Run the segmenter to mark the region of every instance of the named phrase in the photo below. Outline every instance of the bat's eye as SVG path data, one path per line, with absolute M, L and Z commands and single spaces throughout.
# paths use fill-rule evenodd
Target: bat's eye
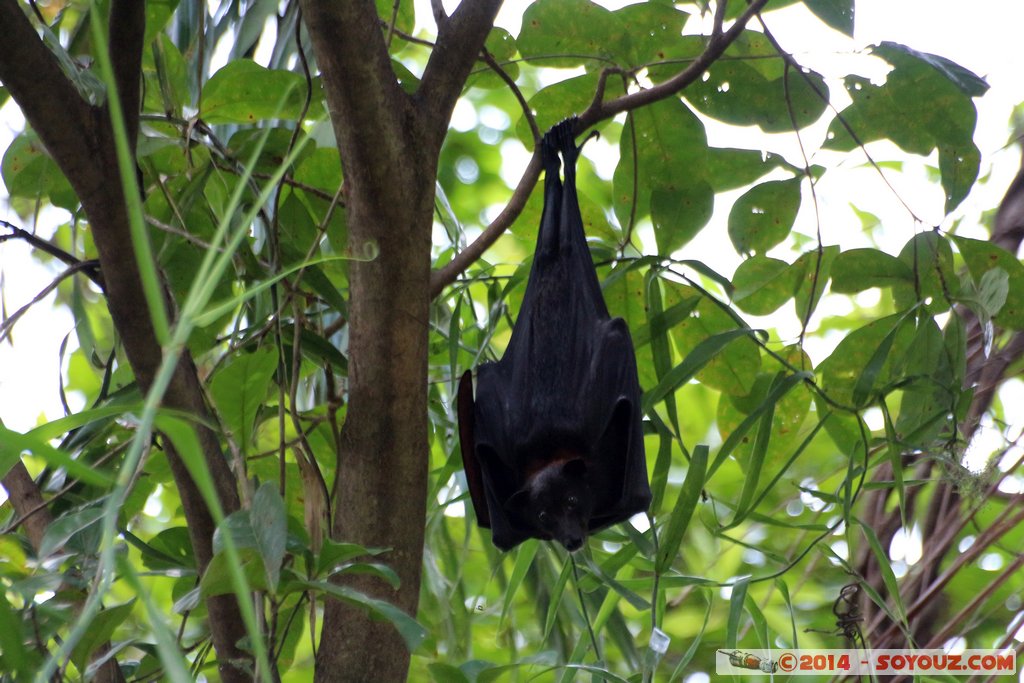
M 567 504 L 569 508 L 573 508 L 577 507 L 579 501 L 578 500 L 577 496 L 571 495 L 567 497 Z
M 545 526 L 548 524 L 550 518 L 549 514 L 545 511 L 541 511 L 538 515 L 538 519 L 541 524 Z

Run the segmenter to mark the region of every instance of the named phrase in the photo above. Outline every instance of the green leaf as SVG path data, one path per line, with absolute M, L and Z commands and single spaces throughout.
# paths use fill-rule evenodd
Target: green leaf
M 493 27 L 490 32 L 486 41 L 484 48 L 501 68 L 513 81 L 518 79 L 520 72 L 519 65 L 515 60 L 518 50 L 515 38 L 505 29 L 498 27 Z M 505 81 L 490 67 L 480 63 L 471 75 L 465 86 L 490 89 L 507 87 Z
M 599 73 L 592 73 L 563 80 L 542 89 L 529 99 L 528 103 L 541 133 L 569 115 L 582 112 L 591 103 L 599 78 Z M 533 148 L 533 137 L 526 118 L 521 116 L 516 126 L 516 136 L 529 148 Z M 623 94 L 621 83 L 609 78 L 607 85 L 607 96 L 612 97 Z
M 739 629 L 743 611 L 743 607 L 746 597 L 749 584 L 749 577 L 742 577 L 731 586 L 730 605 L 726 633 L 727 648 L 735 648 L 737 645 Z
M 664 399 L 688 381 L 731 343 L 738 338 L 752 336 L 756 334 L 755 330 L 744 328 L 738 328 L 719 333 L 702 340 L 693 350 L 689 352 L 681 363 L 665 374 L 657 386 L 647 392 L 644 398 L 644 412 L 650 412 L 657 403 Z
M 339 565 L 347 563 L 356 558 L 369 555 L 374 556 L 384 553 L 387 549 L 375 548 L 367 548 L 361 545 L 352 543 L 337 542 L 328 538 L 324 540 L 316 565 L 316 570 L 318 577 L 332 572 Z
M 266 400 L 269 387 L 277 367 L 278 359 L 274 348 L 267 346 L 252 352 L 240 354 L 214 375 L 210 385 L 210 394 L 225 427 L 236 439 L 244 452 L 249 444 L 257 413 Z
M 572 67 L 597 62 L 606 65 L 614 62 L 612 49 L 619 46 L 623 36 L 619 22 L 612 12 L 588 0 L 537 0 L 528 6 L 522 18 L 522 28 L 517 40 L 519 51 L 526 60 L 538 62 L 538 66 L 555 67 Z
M 657 187 L 651 192 L 650 208 L 651 218 L 655 228 L 655 236 L 659 253 L 670 254 L 688 243 L 709 221 L 714 209 L 714 192 L 709 184 L 700 180 L 670 190 L 664 187 Z
M 708 148 L 706 132 L 702 123 L 679 99 L 668 99 L 632 112 L 620 136 L 620 159 L 613 177 L 614 209 L 621 225 L 628 226 L 635 203 L 637 219 L 647 215 L 651 206 L 651 193 L 658 188 L 669 195 L 681 191 L 694 198 L 707 191 L 696 185 L 706 176 Z M 694 202 L 696 207 L 706 207 L 709 199 Z M 636 159 L 633 150 L 634 135 L 636 146 Z
M 851 37 L 854 35 L 854 23 L 855 9 L 853 0 L 804 0 L 804 4 L 820 19 L 829 26 Z
M 403 0 L 397 3 L 397 15 L 395 11 L 396 0 L 375 0 L 378 14 L 384 24 L 383 30 L 386 34 L 394 16 L 394 23 L 397 30 L 407 34 L 412 34 L 415 30 L 415 3 Z
M 240 59 L 228 63 L 210 78 L 203 90 L 201 116 L 208 124 L 240 123 L 247 124 L 270 119 L 296 119 L 302 111 L 306 96 L 306 82 L 301 74 L 289 71 L 267 69 L 248 59 Z M 319 101 L 319 93 L 314 93 L 313 102 Z M 312 110 L 307 116 L 314 117 L 318 114 Z
M 102 505 L 95 504 L 91 506 L 66 513 L 50 523 L 45 532 L 39 547 L 38 556 L 44 559 L 61 548 L 70 541 L 73 536 L 89 528 L 101 519 L 103 515 Z
M 954 235 L 951 238 L 964 260 L 971 275 L 976 282 L 982 282 L 986 274 L 994 269 L 1000 269 L 1008 275 L 1007 285 L 1008 289 L 1005 302 L 994 317 L 994 322 L 1001 327 L 1018 330 L 1024 328 L 1024 265 L 1012 254 L 999 246 L 987 241 L 973 239 Z
M 271 593 L 275 592 L 280 578 L 280 571 L 285 556 L 287 533 L 287 518 L 284 503 L 277 489 L 277 485 L 271 482 L 266 482 L 254 494 L 251 507 L 249 511 L 256 548 L 261 556 L 266 573 L 266 581 Z
M 624 54 L 628 66 L 640 67 L 654 61 L 664 60 L 664 46 L 679 37 L 690 14 L 675 9 L 671 4 L 647 2 L 627 5 L 613 12 L 619 24 L 620 38 L 625 44 Z
M 77 209 L 78 202 L 77 197 L 66 178 L 48 154 L 42 144 L 34 133 L 26 132 L 17 136 L 4 153 L 0 168 L 8 194 L 12 197 L 22 197 L 30 199 L 47 198 L 55 205 L 73 211 Z
M 25 635 L 23 631 L 23 623 L 19 614 L 13 609 L 5 595 L 0 595 L 0 654 L 0 666 L 4 671 L 13 676 L 12 680 L 26 680 L 32 677 L 34 658 L 32 654 L 25 646 Z
M 385 618 L 393 624 L 401 635 L 410 651 L 414 651 L 427 636 L 427 630 L 415 620 L 397 607 L 384 601 L 367 596 L 349 587 L 335 584 L 324 581 L 302 581 L 301 584 L 316 591 L 321 592 L 352 605 L 368 609 L 372 613 Z
M 81 672 L 88 666 L 90 657 L 97 648 L 110 641 L 115 630 L 131 613 L 135 600 L 133 599 L 128 602 L 101 610 L 90 623 L 90 627 L 72 650 L 71 660 Z
M 500 621 L 504 623 L 512 604 L 512 600 L 526 576 L 527 572 L 532 564 L 539 547 L 539 541 L 535 539 L 528 539 L 515 550 L 515 562 L 506 591 Z
M 800 280 L 794 303 L 797 317 L 802 321 L 808 320 L 816 307 L 830 278 L 832 265 L 840 252 L 837 245 L 827 245 L 818 250 L 806 252 L 799 257 L 792 267 L 799 275 Z
M 934 231 L 919 233 L 909 240 L 899 254 L 899 259 L 905 263 L 916 276 L 915 281 L 905 284 L 898 284 L 893 287 L 893 297 L 898 310 L 905 310 L 920 302 L 926 304 L 926 309 L 933 314 L 941 313 L 949 309 L 951 299 L 958 295 L 958 279 L 953 268 L 953 259 L 952 250 L 948 239 Z
M 860 384 L 859 394 L 864 394 L 866 384 L 870 379 L 872 387 L 887 383 L 894 377 L 893 359 L 902 358 L 913 337 L 914 331 L 913 326 L 902 324 L 906 316 L 902 312 L 876 320 L 847 334 L 828 358 L 820 363 L 817 370 L 821 377 L 822 386 L 833 400 L 843 404 L 853 404 L 855 388 Z M 898 329 L 902 332 L 888 341 L 888 351 L 881 366 L 870 370 L 869 377 L 865 377 L 866 370 L 885 340 Z
M 801 178 L 797 177 L 783 181 L 768 181 L 755 186 L 742 195 L 732 207 L 728 220 L 728 232 L 734 246 L 739 253 L 764 253 L 784 240 L 792 229 L 801 201 Z
M 904 45 L 888 41 L 884 41 L 873 51 L 894 64 L 900 53 L 910 56 L 930 66 L 958 87 L 963 93 L 972 97 L 979 97 L 985 94 L 990 87 L 984 78 L 980 77 L 968 69 L 942 56 L 917 51 Z
M 752 184 L 775 168 L 792 168 L 781 155 L 773 153 L 747 149 L 709 147 L 707 157 L 707 180 L 716 192 L 738 189 Z
M 938 145 L 940 177 L 943 189 L 945 193 L 945 211 L 948 215 L 966 198 L 977 179 L 980 167 L 980 152 L 971 139 L 957 144 L 942 144 Z
M 215 554 L 208 565 L 200 581 L 200 594 L 203 600 L 213 596 L 234 593 L 231 561 L 227 553 L 222 551 Z M 267 573 L 262 559 L 258 551 L 253 547 L 238 547 L 238 554 L 240 561 L 240 567 L 251 590 L 268 590 Z
M 658 556 L 654 568 L 659 574 L 667 571 L 672 565 L 677 555 L 684 535 L 688 527 L 704 486 L 709 451 L 708 446 L 701 444 L 694 448 L 683 485 L 674 507 L 668 524 L 660 540 Z
M 684 359 L 684 363 L 699 363 L 695 379 L 710 387 L 731 394 L 745 395 L 750 392 L 761 366 L 761 355 L 754 340 L 742 338 L 754 333 L 748 328 L 739 328 L 736 320 L 708 298 L 702 296 L 694 313 L 670 330 L 679 353 L 686 359 L 703 341 L 725 332 L 742 329 L 722 350 L 715 348 L 709 361 L 694 355 L 692 362 Z M 697 294 L 696 289 L 680 286 L 672 289 L 672 297 L 666 297 L 668 301 L 676 301 L 680 297 L 684 299 Z M 710 350 L 716 342 L 709 342 L 710 346 L 704 346 L 701 350 Z
M 141 552 L 143 565 L 148 569 L 153 571 L 176 570 L 185 569 L 194 571 L 196 567 L 196 562 L 187 527 L 179 526 L 162 530 L 147 543 L 125 532 L 126 539 Z
M 794 296 L 800 283 L 800 271 L 784 261 L 760 255 L 754 255 L 740 264 L 733 277 L 734 290 L 732 298 L 736 305 L 746 312 L 756 315 L 767 315 L 773 312 Z
M 851 294 L 875 287 L 888 287 L 898 284 L 913 283 L 913 272 L 904 261 L 876 249 L 868 248 L 858 248 L 841 252 L 833 263 L 831 274 L 832 279 L 831 288 L 836 293 Z
M 793 131 L 794 123 L 798 129 L 808 126 L 819 118 L 828 106 L 829 89 L 822 76 L 812 71 L 802 73 L 794 69 L 780 69 L 782 63 L 764 38 L 747 32 L 725 54 L 733 58 L 718 60 L 709 68 L 705 79 L 698 80 L 684 90 L 683 95 L 701 113 L 729 124 L 744 126 L 756 125 L 766 132 L 780 132 Z
M 978 93 L 983 82 L 968 71 L 949 62 L 888 42 L 874 48 L 873 53 L 894 65 L 884 85 L 879 86 L 860 76 L 847 76 L 845 85 L 853 103 L 841 113 L 842 122 L 838 116 L 829 126 L 825 148 L 851 151 L 858 143 L 847 131 L 848 125 L 862 143 L 887 138 L 910 153 L 926 155 L 937 147 L 948 146 L 949 150 L 940 161 L 947 212 L 959 203 L 975 179 L 973 139 L 977 115 L 971 96 Z

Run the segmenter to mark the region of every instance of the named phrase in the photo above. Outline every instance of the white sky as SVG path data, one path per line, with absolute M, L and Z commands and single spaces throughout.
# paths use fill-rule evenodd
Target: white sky
M 862 58 L 854 51 L 881 40 L 892 40 L 922 51 L 943 55 L 987 78 L 992 90 L 977 102 L 980 123 L 975 139 L 982 153 L 982 175 L 991 172 L 991 181 L 975 190 L 958 212 L 968 230 L 982 210 L 994 208 L 1017 168 L 1020 153 L 1015 148 L 1003 149 L 1008 137 L 1008 122 L 1013 107 L 1024 100 L 1024 58 L 1019 48 L 1024 22 L 1024 4 L 1018 0 L 858 0 L 855 42 L 802 18 L 807 12 L 800 6 L 766 15 L 766 21 L 784 47 L 803 63 L 833 77 L 863 68 Z M 44 420 L 62 416 L 58 392 L 58 348 L 74 324 L 68 312 L 53 307 L 52 297 L 28 313 L 14 329 L 14 344 L 0 343 L 0 418 L 8 428 L 24 431 Z M 849 245 L 862 228 L 847 204 L 851 202 L 886 219 L 887 248 L 895 252 L 918 228 L 872 172 L 856 168 L 859 160 L 841 173 L 830 171 L 818 188 L 826 243 Z M 50 282 L 57 270 L 40 265 L 21 241 L 13 240 L 0 244 L 0 271 L 8 314 L 18 309 Z M 933 224 L 942 221 L 942 195 L 937 182 L 925 177 L 922 164 L 914 171 L 889 177 L 917 214 Z M 722 273 L 731 274 L 740 258 L 721 248 L 726 211 L 720 204 L 712 223 L 685 251 L 687 257 L 711 261 Z M 5 189 L 0 181 L 0 217 L 47 237 L 67 216 L 60 211 L 42 212 L 38 226 L 22 220 L 7 207 Z M 760 147 L 764 139 L 761 131 L 709 127 L 711 145 Z M 11 102 L 0 111 L 0 150 L 5 150 L 22 123 Z M 517 35 L 523 2 L 506 2 L 497 22 Z M 801 163 L 793 135 L 773 137 L 773 149 L 784 152 L 792 163 Z M 816 147 L 830 118 L 826 113 L 820 126 L 805 134 L 811 148 Z M 814 229 L 813 215 L 802 209 L 797 228 L 811 235 Z M 518 178 L 525 161 L 517 155 L 508 156 L 509 177 Z M 418 18 L 430 20 L 429 0 L 416 0 Z M 896 158 L 895 148 L 882 146 L 877 151 L 879 161 Z M 614 164 L 614 158 L 597 162 L 607 170 Z M 831 81 L 833 94 L 839 91 L 838 81 Z M 74 409 L 78 400 L 73 393 L 69 398 Z M 612 7 L 626 2 L 601 2 Z

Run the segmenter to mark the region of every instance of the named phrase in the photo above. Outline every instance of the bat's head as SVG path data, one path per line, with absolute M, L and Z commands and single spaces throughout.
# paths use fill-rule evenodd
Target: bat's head
M 592 512 L 593 496 L 588 483 L 586 462 L 579 457 L 570 459 L 555 461 L 535 472 L 521 489 L 508 499 L 505 511 L 513 518 L 533 529 L 540 538 L 556 540 L 572 553 L 582 547 L 587 535 Z

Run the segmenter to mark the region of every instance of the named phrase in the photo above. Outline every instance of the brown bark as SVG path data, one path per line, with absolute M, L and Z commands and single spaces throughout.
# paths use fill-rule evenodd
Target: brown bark
M 378 255 L 371 261 L 354 263 L 350 271 L 349 402 L 341 442 L 332 531 L 336 539 L 392 548 L 386 560 L 403 582 L 397 592 L 371 579 L 355 580 L 352 585 L 415 614 L 418 604 L 425 522 L 428 461 L 426 387 L 431 231 L 436 164 L 451 112 L 501 3 L 494 0 L 465 3 L 439 26 L 439 39 L 418 92 L 411 97 L 402 91 L 391 68 L 374 2 L 360 0 L 340 3 L 302 2 L 303 14 L 320 67 L 345 176 L 350 247 L 359 254 L 372 245 Z M 328 600 L 315 675 L 318 681 L 397 681 L 406 678 L 410 653 L 391 625 L 371 619 L 367 612 Z
M 6 42 L 0 52 L 0 78 L 76 192 L 89 222 L 104 278 L 109 310 L 141 389 L 147 392 L 162 362 L 162 350 L 156 336 L 141 284 L 116 157 L 113 132 L 106 108 L 88 105 L 65 76 L 15 0 L 0 0 L 0 24 L 5 27 Z M 143 4 L 129 0 L 115 0 L 111 6 L 111 56 L 128 132 L 138 131 L 140 65 L 145 16 Z M 236 646 L 245 631 L 234 596 L 221 596 L 208 601 L 209 622 L 223 681 L 245 681 L 250 676 L 230 663 L 249 661 L 248 655 Z M 168 457 L 181 498 L 200 572 L 212 558 L 213 519 L 185 467 L 171 448 Z M 207 419 L 209 414 L 193 362 L 185 353 L 164 396 L 164 405 Z M 228 514 L 240 506 L 234 479 L 220 448 L 217 435 L 200 425 L 197 431 L 224 510 Z

